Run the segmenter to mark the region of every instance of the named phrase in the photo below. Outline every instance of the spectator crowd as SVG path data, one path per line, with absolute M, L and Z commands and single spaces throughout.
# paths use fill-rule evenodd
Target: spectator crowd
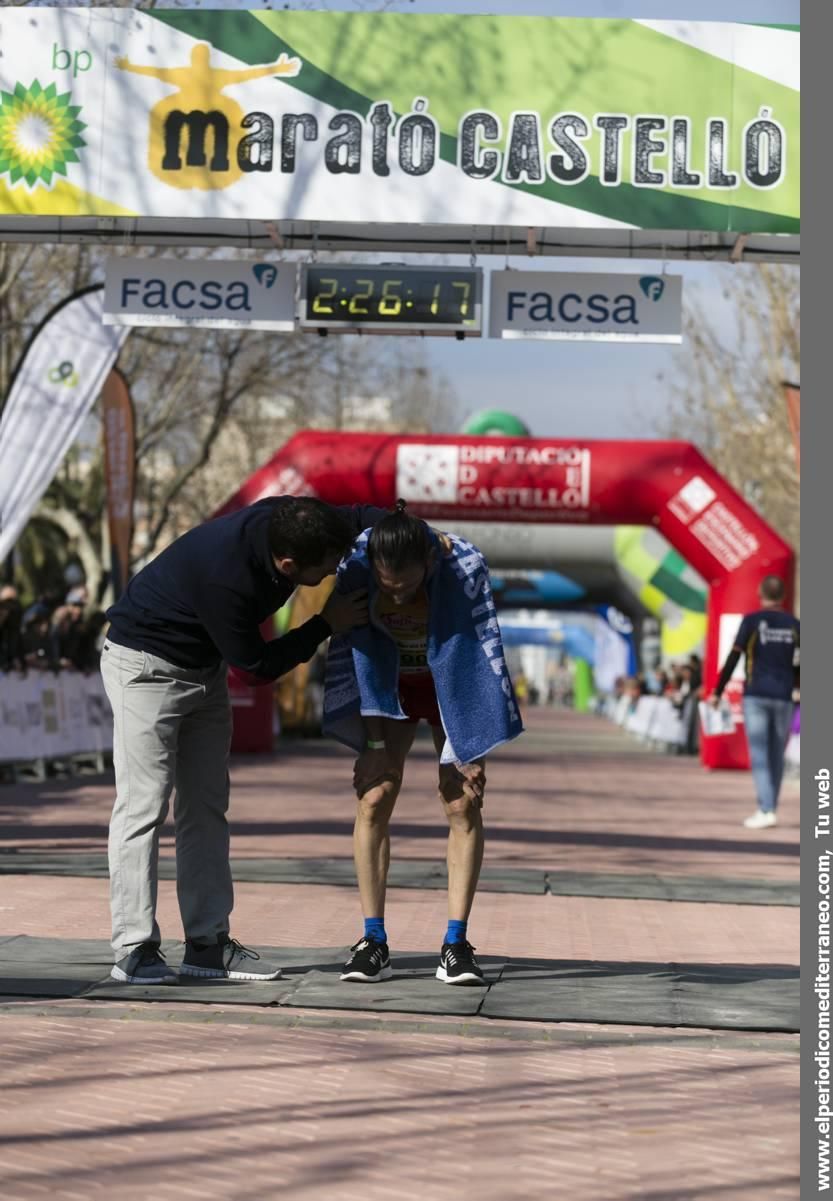
M 70 669 L 88 674 L 97 671 L 106 620 L 104 611 L 90 605 L 86 587 L 74 587 L 65 596 L 43 595 L 25 610 L 14 586 L 8 583 L 0 588 L 0 672 L 16 672 L 24 674 L 31 670 L 57 671 Z
M 642 696 L 660 696 L 670 700 L 683 724 L 685 736 L 681 749 L 686 753 L 697 754 L 699 745 L 698 702 L 704 698 L 702 661 L 699 655 L 692 653 L 685 662 L 638 673 L 634 676 L 617 678 L 614 691 L 614 699 L 618 700 L 623 696 L 627 697 L 633 711 Z

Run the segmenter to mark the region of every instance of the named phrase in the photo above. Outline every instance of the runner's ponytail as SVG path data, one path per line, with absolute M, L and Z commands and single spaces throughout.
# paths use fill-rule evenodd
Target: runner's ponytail
M 393 512 L 381 519 L 373 528 L 369 537 L 367 550 L 370 562 L 381 563 L 393 570 L 400 570 L 414 563 L 426 563 L 430 552 L 430 544 L 427 526 L 422 520 L 406 512 L 407 501 L 400 498 L 396 502 Z

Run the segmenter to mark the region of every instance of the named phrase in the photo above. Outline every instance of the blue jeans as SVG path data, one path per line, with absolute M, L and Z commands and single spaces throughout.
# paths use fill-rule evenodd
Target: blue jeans
M 744 696 L 743 701 L 743 711 L 753 777 L 760 811 L 775 813 L 783 775 L 784 756 L 793 714 L 793 701 L 749 696 Z

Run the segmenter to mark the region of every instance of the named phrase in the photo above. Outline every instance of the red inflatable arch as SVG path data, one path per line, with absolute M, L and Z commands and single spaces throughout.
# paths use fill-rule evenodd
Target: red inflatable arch
M 307 431 L 295 435 L 219 512 L 227 512 L 271 494 L 311 494 L 333 503 L 371 503 L 387 507 L 402 495 L 414 512 L 452 528 L 456 520 L 655 525 L 688 562 L 710 583 L 705 681 L 710 689 L 743 613 L 757 607 L 757 589 L 762 577 L 772 572 L 786 580 L 788 606 L 793 604 L 794 552 L 738 494 L 692 444 L 679 441 L 587 441 L 456 435 L 401 435 Z M 703 739 L 702 760 L 710 768 L 740 768 L 749 766 L 742 727 L 729 737 Z M 735 682 L 727 691 L 739 716 L 740 685 Z M 519 529 L 519 564 L 523 553 L 523 538 Z

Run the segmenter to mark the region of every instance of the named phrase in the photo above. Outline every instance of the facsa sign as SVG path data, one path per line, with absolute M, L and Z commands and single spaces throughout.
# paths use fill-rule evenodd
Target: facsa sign
M 103 321 L 115 325 L 188 325 L 292 331 L 295 327 L 295 291 L 296 269 L 293 264 L 233 260 L 143 259 L 117 257 L 107 261 Z
M 491 273 L 490 316 L 490 336 L 495 338 L 577 340 L 681 342 L 681 317 L 682 279 L 678 276 L 502 271 Z

